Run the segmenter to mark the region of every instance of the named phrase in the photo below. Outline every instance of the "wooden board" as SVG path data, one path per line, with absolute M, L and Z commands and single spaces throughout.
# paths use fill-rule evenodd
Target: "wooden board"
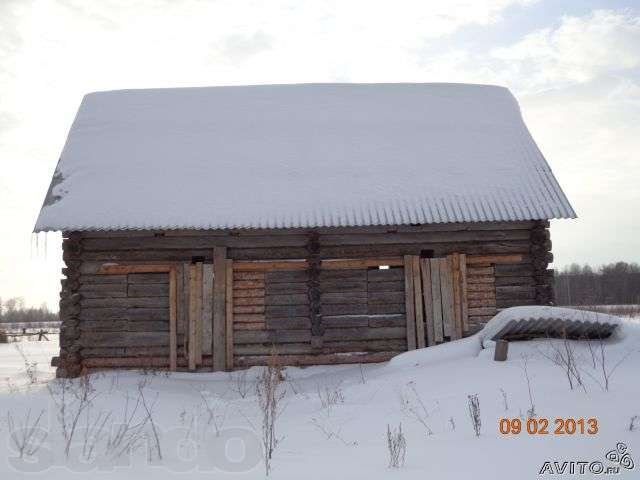
M 406 319 L 407 350 L 414 350 L 416 347 L 416 328 L 414 288 L 413 263 L 412 256 L 404 256 L 405 297 Z
M 434 318 L 432 295 L 431 274 L 430 262 L 429 259 L 420 259 L 420 267 L 422 284 L 422 288 L 424 311 L 424 315 L 426 339 L 426 346 L 430 346 L 435 345 Z
M 221 371 L 226 369 L 226 339 L 225 335 L 226 329 L 226 291 L 227 283 L 226 279 L 227 265 L 226 260 L 227 252 L 226 247 L 215 247 L 213 253 L 214 288 L 213 299 L 213 371 Z
M 203 265 L 202 270 L 202 340 L 201 342 L 203 355 L 211 355 L 212 351 L 213 301 L 213 265 L 208 263 Z
M 460 278 L 461 300 L 461 313 L 462 333 L 466 332 L 468 329 L 468 314 L 467 271 L 467 258 L 466 254 L 460 254 Z
M 430 264 L 432 300 L 434 329 L 434 338 L 437 343 L 444 341 L 443 330 L 443 323 L 442 300 L 440 274 L 440 264 L 442 259 L 434 258 L 429 260 Z
M 198 290 L 197 285 L 197 268 L 195 264 L 190 264 L 188 269 L 189 273 L 189 320 L 188 343 L 188 369 L 194 371 L 197 364 L 197 325 L 196 325 L 199 314 L 197 307 L 196 291 Z
M 233 370 L 234 366 L 234 349 L 233 344 L 234 340 L 233 336 L 234 316 L 233 307 L 234 309 L 233 282 L 234 277 L 233 266 L 233 261 L 228 259 L 226 262 L 226 329 L 226 370 Z
M 196 328 L 195 337 L 195 346 L 196 366 L 202 365 L 203 335 L 203 295 L 202 285 L 203 283 L 203 262 L 197 262 L 195 271 L 196 275 L 195 284 L 195 289 L 194 293 L 196 305 L 195 307 L 196 311 L 196 319 L 195 324 Z
M 170 307 L 169 330 L 169 344 L 170 350 L 169 354 L 170 358 L 169 363 L 169 367 L 170 371 L 177 371 L 177 323 L 178 295 L 177 295 L 178 279 L 177 268 L 172 268 L 169 274 L 169 297 Z
M 415 316 L 416 328 L 416 344 L 417 348 L 424 348 L 426 345 L 423 304 L 422 281 L 420 271 L 420 258 L 417 256 L 412 256 L 412 270 L 414 289 Z
M 455 338 L 455 324 L 453 300 L 453 286 L 451 258 L 449 257 L 440 259 L 439 265 L 440 269 L 440 285 L 442 300 L 443 329 L 445 337 Z

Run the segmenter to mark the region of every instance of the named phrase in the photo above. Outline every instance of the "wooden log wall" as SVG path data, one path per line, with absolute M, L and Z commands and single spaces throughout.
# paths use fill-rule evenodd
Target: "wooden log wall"
M 235 271 L 233 285 L 233 350 L 234 365 L 239 367 L 264 364 L 268 356 L 275 353 L 287 359 L 287 364 L 302 365 L 318 363 L 345 363 L 390 357 L 406 349 L 406 343 L 403 269 L 327 269 L 318 271 L 319 314 L 316 318 L 318 330 L 314 330 L 310 282 L 312 268 L 293 270 L 255 271 Z
M 218 261 L 218 271 L 229 267 L 229 262 L 276 260 L 305 260 L 312 263 L 329 259 L 363 259 L 361 270 L 329 274 L 323 267 L 315 280 L 301 274 L 305 279 L 279 282 L 268 272 L 262 272 L 263 278 L 239 278 L 237 270 L 227 282 L 234 291 L 218 294 L 233 299 L 233 308 L 216 310 L 219 317 L 233 316 L 230 323 L 225 319 L 225 330 L 232 326 L 223 346 L 227 357 L 217 360 L 229 364 L 229 344 L 238 350 L 231 356 L 238 365 L 260 363 L 260 355 L 266 355 L 272 338 L 287 338 L 288 359 L 296 362 L 329 361 L 343 348 L 360 348 L 373 359 L 387 355 L 380 340 L 388 343 L 394 352 L 406 349 L 406 335 L 398 338 L 394 330 L 378 330 L 385 338 L 359 338 L 368 329 L 406 328 L 406 321 L 397 326 L 406 311 L 407 305 L 398 288 L 405 283 L 404 276 L 379 282 L 377 287 L 371 279 L 377 275 L 398 275 L 403 269 L 392 268 L 385 273 L 367 269 L 365 260 L 385 257 L 402 258 L 406 255 L 439 258 L 457 252 L 467 254 L 468 283 L 468 306 L 469 334 L 499 309 L 522 304 L 551 303 L 551 272 L 546 268 L 551 260 L 548 222 L 529 221 L 429 225 L 266 230 L 65 232 L 63 248 L 66 265 L 61 298 L 61 316 L 64 324 L 61 339 L 61 374 L 75 375 L 82 366 L 93 368 L 103 364 L 109 349 L 120 356 L 119 366 L 140 366 L 145 358 L 152 364 L 162 367 L 166 364 L 168 283 L 130 283 L 128 278 L 101 280 L 103 287 L 95 277 L 104 264 L 132 265 L 161 263 L 179 265 L 199 262 L 205 265 L 214 265 L 214 249 L 227 249 Z M 128 331 L 130 341 L 116 340 L 114 328 L 99 346 L 88 343 L 88 330 L 81 324 L 96 321 L 143 330 Z M 186 367 L 186 306 L 179 302 L 178 317 L 178 367 Z M 468 263 L 471 257 L 514 255 L 512 263 Z M 206 347 L 202 352 L 202 366 L 212 366 L 210 352 Z M 373 327 L 363 318 L 380 314 L 380 325 Z M 179 293 L 185 286 L 181 267 L 177 279 Z M 353 294 L 354 300 L 342 304 L 345 293 Z M 320 297 L 319 316 L 313 299 Z M 313 317 L 318 325 L 311 336 L 311 326 Z M 267 341 L 248 343 L 253 336 Z M 347 275 L 337 282 L 330 275 Z M 332 281 L 341 287 L 331 292 Z M 215 333 L 206 330 L 202 333 L 216 338 Z M 310 289 L 318 282 L 319 290 Z

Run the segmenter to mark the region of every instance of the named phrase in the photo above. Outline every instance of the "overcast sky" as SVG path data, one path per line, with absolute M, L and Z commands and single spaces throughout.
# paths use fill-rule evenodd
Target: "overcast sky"
M 46 253 L 42 234 L 37 249 L 31 232 L 69 128 L 83 95 L 90 91 L 129 88 L 312 82 L 457 82 L 501 84 L 510 88 L 519 100 L 525 121 L 577 212 L 580 219 L 553 221 L 552 232 L 556 268 L 574 262 L 598 264 L 617 260 L 640 261 L 640 165 L 640 8 L 637 1 L 478 0 L 404 1 L 260 1 L 4 0 L 0 4 L 0 297 L 24 296 L 28 304 L 37 305 L 44 301 L 56 310 L 61 263 L 59 234 L 49 234 Z

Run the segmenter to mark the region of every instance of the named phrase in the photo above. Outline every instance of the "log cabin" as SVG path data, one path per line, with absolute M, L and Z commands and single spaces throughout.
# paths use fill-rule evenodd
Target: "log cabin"
M 380 362 L 407 350 L 427 347 L 473 334 L 501 308 L 553 303 L 549 221 L 576 215 L 524 123 L 516 100 L 507 89 L 495 86 L 452 84 L 306 84 L 108 91 L 85 95 L 69 133 L 34 231 L 62 231 L 64 268 L 60 304 L 60 355 L 56 360 L 58 376 L 71 377 L 99 369 L 154 368 L 175 371 L 222 371 L 264 364 L 276 353 L 285 365 Z

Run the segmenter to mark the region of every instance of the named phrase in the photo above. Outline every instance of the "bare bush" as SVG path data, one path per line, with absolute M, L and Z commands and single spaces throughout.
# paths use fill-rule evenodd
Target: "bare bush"
M 429 412 L 417 391 L 413 382 L 409 382 L 406 389 L 403 390 L 400 395 L 401 407 L 404 412 L 417 421 L 425 428 L 427 435 L 432 435 L 433 432 L 427 421 L 429 417 Z
M 609 390 L 611 378 L 620 365 L 633 353 L 633 351 L 629 351 L 624 355 L 614 364 L 610 366 L 607 351 L 606 344 L 601 338 L 596 349 L 592 349 L 590 344 L 590 351 L 594 368 L 598 373 L 594 374 L 587 372 L 585 373 L 598 384 L 603 391 L 607 392 Z
M 38 362 L 32 361 L 27 357 L 22 348 L 19 344 L 15 344 L 14 346 L 17 352 L 19 353 L 23 360 L 25 368 L 25 373 L 28 379 L 30 384 L 35 384 L 38 380 Z
M 326 439 L 329 440 L 335 439 L 340 441 L 343 445 L 348 446 L 353 446 L 357 445 L 357 441 L 348 441 L 344 439 L 341 432 L 341 428 L 334 425 L 328 418 L 322 419 L 312 418 L 310 423 L 325 436 Z
M 256 383 L 256 392 L 258 400 L 258 404 L 262 417 L 262 440 L 264 451 L 264 459 L 265 473 L 268 477 L 271 469 L 271 462 L 273 454 L 279 442 L 276 432 L 276 422 L 282 411 L 281 403 L 284 398 L 286 392 L 281 386 L 283 378 L 281 370 L 282 370 L 277 354 L 274 352 L 270 357 L 269 363 L 263 370 Z
M 205 392 L 200 391 L 200 393 L 202 404 L 208 416 L 207 421 L 207 426 L 213 426 L 216 437 L 219 437 L 222 429 L 226 420 L 228 409 L 228 404 L 220 399 L 218 398 L 211 398 L 206 395 Z
M 156 394 L 156 398 L 151 406 L 149 406 L 144 395 L 142 383 L 138 385 L 138 390 L 142 405 L 144 407 L 146 414 L 145 423 L 149 423 L 151 427 L 151 431 L 153 435 L 153 440 L 155 449 L 158 459 L 162 460 L 163 458 L 158 431 L 157 427 L 152 414 L 153 408 L 158 397 L 158 394 Z
M 500 388 L 500 390 L 502 398 L 503 407 L 505 412 L 509 410 L 509 407 L 507 393 L 504 389 Z
M 632 432 L 636 430 L 637 427 L 636 422 L 640 421 L 640 416 L 636 415 L 635 415 L 630 418 L 629 426 L 628 427 L 628 431 Z
M 453 416 L 449 417 L 449 423 L 452 431 L 454 431 L 456 430 L 456 426 L 454 418 L 452 417 Z
M 468 405 L 469 413 L 472 424 L 476 437 L 479 437 L 481 432 L 481 422 L 480 405 L 478 395 L 474 394 L 468 396 Z
M 553 340 L 549 339 L 548 344 L 553 353 L 552 355 L 542 352 L 544 356 L 548 358 L 556 365 L 561 368 L 564 372 L 571 390 L 578 386 L 586 393 L 586 387 L 584 384 L 579 366 L 577 361 L 573 344 L 564 334 L 563 336 L 561 346 L 557 346 Z
M 320 401 L 323 409 L 331 409 L 333 406 L 344 403 L 344 395 L 341 388 L 340 383 L 332 385 L 316 385 L 317 394 Z
M 47 388 L 52 399 L 56 407 L 57 412 L 56 416 L 60 424 L 65 443 L 65 456 L 69 456 L 71 444 L 75 435 L 82 415 L 90 406 L 97 395 L 91 383 L 89 375 L 84 375 L 78 383 L 68 379 L 59 379 L 55 382 L 50 383 Z
M 105 453 L 109 458 L 114 459 L 134 451 L 143 443 L 146 437 L 144 431 L 148 420 L 148 416 L 141 420 L 137 420 L 139 410 L 142 402 L 139 394 L 135 402 L 134 406 L 130 408 L 130 398 L 126 396 L 121 420 L 117 423 L 113 422 L 106 442 Z
M 522 357 L 523 363 L 522 368 L 525 378 L 527 384 L 529 400 L 529 408 L 527 411 L 527 418 L 535 418 L 536 416 L 535 404 L 534 399 L 532 386 L 531 381 L 528 370 L 528 357 L 524 354 L 520 357 Z
M 402 431 L 402 425 L 400 423 L 397 429 L 392 429 L 388 423 L 387 426 L 387 445 L 389 457 L 389 468 L 399 468 L 404 465 L 405 461 L 407 444 L 406 439 Z
M 7 412 L 7 425 L 11 442 L 19 454 L 20 458 L 34 455 L 39 449 L 47 438 L 47 433 L 39 425 L 45 410 L 42 410 L 34 420 L 31 417 L 31 410 L 29 409 L 23 422 L 17 424 L 11 412 Z
M 242 399 L 246 398 L 246 397 L 251 390 L 252 386 L 251 382 L 247 379 L 248 370 L 237 371 L 239 372 L 230 373 L 229 376 L 235 391 Z
M 93 419 L 90 410 L 86 411 L 85 427 L 83 431 L 83 441 L 82 456 L 85 461 L 92 461 L 96 458 L 98 445 L 103 439 L 103 435 L 112 413 L 99 412 Z

